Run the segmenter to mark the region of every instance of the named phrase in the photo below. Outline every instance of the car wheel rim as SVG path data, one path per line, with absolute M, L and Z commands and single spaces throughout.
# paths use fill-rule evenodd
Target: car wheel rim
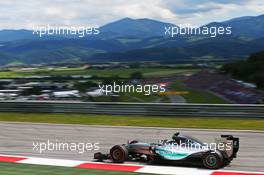
M 113 159 L 117 160 L 120 159 L 121 155 L 121 152 L 118 150 L 114 150 L 113 153 Z
M 216 165 L 217 164 L 217 160 L 215 156 L 211 155 L 210 155 L 206 157 L 206 161 L 207 165 L 211 166 L 212 167 Z

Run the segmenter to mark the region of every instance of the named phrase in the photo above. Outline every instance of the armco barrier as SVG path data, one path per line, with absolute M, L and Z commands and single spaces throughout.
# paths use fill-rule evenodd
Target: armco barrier
M 29 112 L 52 113 L 76 113 L 99 114 L 109 114 L 138 115 L 146 115 L 169 116 L 190 116 L 221 117 L 251 117 L 264 118 L 264 105 L 255 105 L 233 104 L 187 104 L 165 103 L 128 103 L 106 102 L 62 102 L 40 101 L 7 101 L 3 102 L 0 102 L 0 112 Z

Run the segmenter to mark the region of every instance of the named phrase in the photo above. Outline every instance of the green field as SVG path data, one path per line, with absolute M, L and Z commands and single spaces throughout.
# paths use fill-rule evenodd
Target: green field
M 28 113 L 0 113 L 0 121 L 21 122 L 51 123 L 77 124 L 92 125 L 100 125 L 123 126 L 131 126 L 154 127 L 159 127 L 182 128 L 193 128 L 216 129 L 231 129 L 254 130 L 264 130 L 264 119 L 253 119 L 227 118 L 205 117 L 179 117 L 149 116 L 133 116 L 109 115 L 75 114 L 58 114 Z
M 147 77 L 166 76 L 178 74 L 193 73 L 194 73 L 200 70 L 199 69 L 191 68 L 178 68 L 180 69 L 174 68 L 125 68 L 118 68 L 104 69 L 102 70 L 93 68 L 89 69 L 77 68 L 56 68 L 52 69 L 46 68 L 37 68 L 39 69 L 29 70 L 23 70 L 13 69 L 9 71 L 4 71 L 0 72 L 0 78 L 12 78 L 24 76 L 32 76 L 39 75 L 37 76 L 44 75 L 42 76 L 51 75 L 55 76 L 70 75 L 95 75 L 101 77 L 119 76 L 123 78 L 125 78 L 129 77 L 132 73 L 136 72 L 140 72 L 143 73 L 143 76 Z
M 198 103 L 205 104 L 203 103 L 210 104 L 225 104 L 230 103 L 225 100 L 208 91 L 202 90 L 193 89 L 188 87 L 182 82 L 176 82 L 169 87 L 172 89 L 178 91 L 186 91 L 190 93 L 186 94 L 184 94 L 180 96 L 184 97 L 187 103 Z
M 95 102 L 111 102 L 115 101 L 122 102 L 136 102 L 140 103 L 153 102 L 162 102 L 166 103 L 170 102 L 168 96 L 164 95 L 160 95 L 156 94 L 146 95 L 143 93 L 139 93 L 133 92 L 135 93 L 120 93 L 118 94 L 119 96 L 115 98 L 114 98 L 111 96 L 102 96 L 94 97 L 91 99 Z
M 7 163 L 1 163 L 0 161 L 0 175 L 49 175 L 47 174 L 54 175 L 100 175 L 104 174 L 105 175 L 143 175 L 145 174 L 137 173 L 120 172 L 114 171 L 106 171 L 100 170 L 82 169 L 77 168 L 61 167 L 52 166 L 34 165 L 25 164 Z

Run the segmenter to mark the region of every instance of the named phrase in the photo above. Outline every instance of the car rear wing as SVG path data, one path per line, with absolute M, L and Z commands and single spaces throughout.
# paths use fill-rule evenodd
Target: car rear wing
M 227 140 L 227 141 L 231 141 L 233 150 L 232 153 L 231 157 L 234 158 L 238 157 L 237 156 L 237 153 L 239 149 L 239 138 L 235 137 L 232 136 L 234 135 L 221 135 L 221 138 L 223 138 Z

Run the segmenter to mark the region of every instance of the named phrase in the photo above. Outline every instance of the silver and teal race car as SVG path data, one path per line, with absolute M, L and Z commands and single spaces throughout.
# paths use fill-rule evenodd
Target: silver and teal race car
M 120 145 L 116 145 L 111 148 L 109 154 L 104 154 L 100 152 L 94 154 L 94 159 L 101 161 L 106 160 L 110 160 L 115 163 L 122 163 L 126 161 L 141 161 L 139 160 L 147 161 L 152 163 L 156 163 L 163 164 L 163 163 L 170 164 L 195 165 L 201 165 L 209 169 L 217 169 L 227 165 L 236 157 L 239 149 L 239 138 L 234 137 L 231 135 L 223 135 L 219 138 L 213 143 L 204 143 L 195 138 L 175 133 L 170 140 L 162 140 L 157 143 L 145 143 L 134 140 L 126 144 Z

